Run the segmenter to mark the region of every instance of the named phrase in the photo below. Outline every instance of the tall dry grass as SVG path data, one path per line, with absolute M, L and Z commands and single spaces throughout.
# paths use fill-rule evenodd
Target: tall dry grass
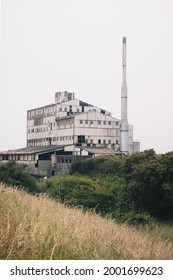
M 83 259 L 81 260 L 90 259 L 146 259 L 173 259 L 173 252 L 172 243 L 161 239 L 158 234 L 154 236 L 146 232 L 142 232 L 124 225 L 118 225 L 115 221 L 104 219 L 92 213 L 84 213 L 80 210 L 76 209 L 71 209 L 63 205 L 44 197 L 35 197 L 18 190 L 0 185 L 0 259 Z

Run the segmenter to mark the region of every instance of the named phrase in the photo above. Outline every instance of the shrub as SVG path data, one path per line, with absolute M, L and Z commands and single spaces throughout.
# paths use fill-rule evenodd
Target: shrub
M 96 213 L 100 213 L 103 215 L 110 213 L 114 210 L 116 203 L 116 198 L 114 194 L 110 192 L 106 192 L 99 183 L 99 181 L 79 175 L 75 174 L 76 175 L 66 175 L 56 176 L 49 178 L 46 182 L 47 188 L 47 192 L 50 197 L 57 199 L 61 202 L 71 206 L 80 207 L 87 209 L 94 209 Z
M 173 209 L 173 186 L 172 182 L 173 176 L 173 153 L 162 155 L 158 155 L 152 150 L 146 150 L 146 151 L 139 153 L 133 155 L 128 157 L 123 168 L 125 178 L 127 182 L 126 187 L 127 199 L 128 203 L 134 203 L 136 210 L 142 211 L 146 211 L 150 214 L 158 217 L 167 215 L 171 217 Z
M 27 172 L 25 168 L 25 165 L 19 165 L 15 163 L 8 163 L 8 164 L 0 166 L 0 181 L 6 184 L 11 186 L 15 186 L 19 188 L 22 188 L 29 192 L 34 193 L 38 191 L 37 182 L 35 178 L 28 173 Z
M 124 165 L 124 159 L 122 159 L 116 156 L 97 156 L 97 157 L 83 161 L 73 163 L 71 167 L 71 172 L 72 174 L 77 172 L 78 173 L 86 175 L 94 176 L 98 173 L 106 174 L 116 174 L 120 173 L 121 170 L 123 165 Z

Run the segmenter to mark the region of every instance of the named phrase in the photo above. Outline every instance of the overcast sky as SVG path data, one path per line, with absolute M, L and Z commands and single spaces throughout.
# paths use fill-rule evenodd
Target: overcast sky
M 127 74 L 128 96 L 128 117 L 129 123 L 134 125 L 134 139 L 139 139 L 141 143 L 141 150 L 154 148 L 157 153 L 164 153 L 173 150 L 173 38 L 173 0 L 14 0 L 1 0 L 1 81 L 0 104 L 0 151 L 4 150 L 26 147 L 26 110 L 54 103 L 54 92 L 67 90 L 73 92 L 77 98 L 112 112 L 114 117 L 120 118 L 120 113 L 122 70 L 122 37 L 127 36 Z

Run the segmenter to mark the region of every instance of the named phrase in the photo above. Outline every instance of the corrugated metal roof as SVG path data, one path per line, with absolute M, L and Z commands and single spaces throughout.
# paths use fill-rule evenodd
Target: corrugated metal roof
M 12 150 L 4 151 L 0 151 L 1 156 L 2 155 L 5 154 L 9 155 L 16 154 L 42 154 L 54 151 L 62 150 L 65 148 L 63 147 L 72 146 L 70 145 L 52 145 L 50 146 L 46 146 L 30 147 L 26 147 Z M 108 155 L 112 154 L 112 155 L 116 153 L 114 150 L 108 148 L 96 147 L 78 147 L 81 149 L 90 152 L 88 153 L 97 154 L 103 154 Z
M 42 153 L 54 151 L 63 149 L 65 147 L 61 145 L 53 145 L 49 146 L 44 146 L 32 147 L 28 147 L 11 150 L 5 151 L 0 152 L 0 154 L 27 154 Z

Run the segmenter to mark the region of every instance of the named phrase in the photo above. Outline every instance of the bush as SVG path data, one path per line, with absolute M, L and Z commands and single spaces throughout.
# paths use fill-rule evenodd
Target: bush
M 73 163 L 71 167 L 71 173 L 73 174 L 77 172 L 78 173 L 91 176 L 95 176 L 98 173 L 107 175 L 108 174 L 119 174 L 124 164 L 124 159 L 122 159 L 116 156 L 98 156 L 96 157 L 91 159 L 87 159 L 87 160 L 81 162 L 81 161 Z
M 162 155 L 157 155 L 153 149 L 142 152 L 136 153 L 126 157 L 120 158 L 116 156 L 101 156 L 83 161 L 74 163 L 71 169 L 71 175 L 53 177 L 47 180 L 44 189 L 48 190 L 49 195 L 69 205 L 91 209 L 91 208 L 104 215 L 109 214 L 120 221 L 124 221 L 130 215 L 132 223 L 145 223 L 145 219 L 140 217 L 132 216 L 137 214 L 146 213 L 151 216 L 158 218 L 173 218 L 173 152 Z
M 74 174 L 76 175 L 66 175 L 56 176 L 49 178 L 46 182 L 47 188 L 47 192 L 50 197 L 57 199 L 61 202 L 71 206 L 80 207 L 87 209 L 94 209 L 94 211 L 103 215 L 110 213 L 114 210 L 116 203 L 116 198 L 114 194 L 110 192 L 105 191 L 105 189 L 100 185 L 98 180 L 94 180 L 80 175 Z
M 173 153 L 162 155 L 158 155 L 152 150 L 146 150 L 146 151 L 132 155 L 128 157 L 123 168 L 125 178 L 127 182 L 126 187 L 127 199 L 128 203 L 134 203 L 136 210 L 141 211 L 147 211 L 151 215 L 156 217 L 167 216 L 172 216 L 173 210 L 173 185 L 172 181 L 173 177 Z
M 26 171 L 25 166 L 26 165 L 19 165 L 15 163 L 8 163 L 8 164 L 0 166 L 0 181 L 8 185 L 13 186 L 20 188 L 22 188 L 31 193 L 34 193 L 38 191 L 37 182 L 35 178 Z

